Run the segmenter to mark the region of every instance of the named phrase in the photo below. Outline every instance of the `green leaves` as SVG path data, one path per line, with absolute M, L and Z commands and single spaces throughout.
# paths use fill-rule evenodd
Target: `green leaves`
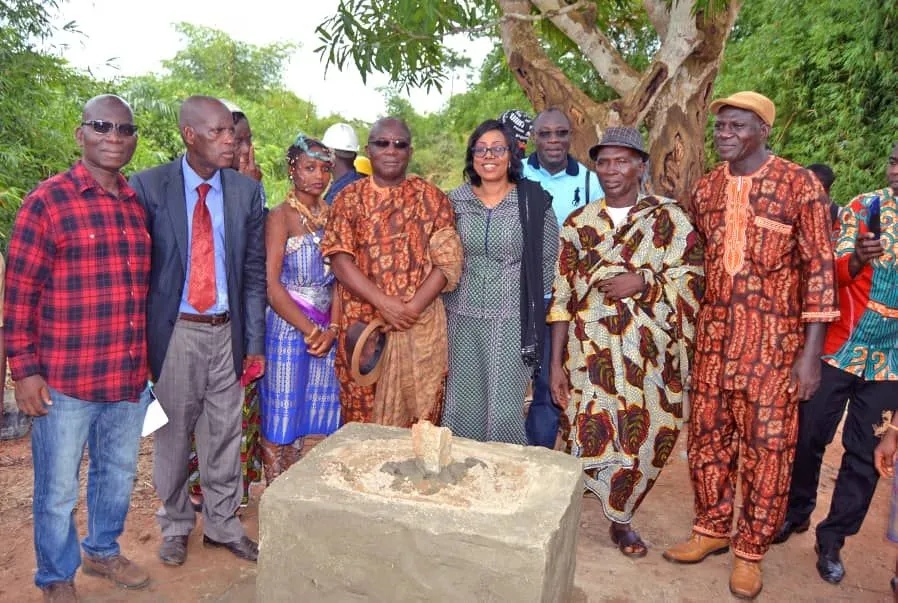
M 833 198 L 843 204 L 857 194 L 884 184 L 884 166 L 898 127 L 898 100 L 893 92 L 898 86 L 898 74 L 894 67 L 898 59 L 898 44 L 893 35 L 898 21 L 898 0 L 859 0 L 852 2 L 837 0 L 796 0 L 786 3 L 769 0 L 754 0 L 745 3 L 725 55 L 723 66 L 715 87 L 715 96 L 722 96 L 738 90 L 753 89 L 768 95 L 777 105 L 777 116 L 771 136 L 771 145 L 778 154 L 803 164 L 822 162 L 832 166 L 837 176 L 832 192 Z
M 315 50 L 327 63 L 343 70 L 350 64 L 354 65 L 365 82 L 370 74 L 376 72 L 388 74 L 399 90 L 407 90 L 413 87 L 441 90 L 449 68 L 464 60 L 460 55 L 444 46 L 447 37 L 454 34 L 474 31 L 484 27 L 495 10 L 491 3 L 468 1 L 422 2 L 415 0 L 341 0 L 336 13 L 315 29 L 321 43 Z
M 162 62 L 175 78 L 202 82 L 213 88 L 225 91 L 230 95 L 249 95 L 282 87 L 284 70 L 288 59 L 297 46 L 292 43 L 276 43 L 260 47 L 233 39 L 225 33 L 215 29 L 181 22 L 175 25 L 175 29 L 185 37 L 186 47 L 169 60 Z
M 35 47 L 35 41 L 48 36 L 53 32 L 50 13 L 58 4 L 54 1 L 43 2 L 20 0 L 12 3 L 0 1 L 0 116 L 0 199 L 0 237 L 3 248 L 21 198 L 41 180 L 69 165 L 77 156 L 78 148 L 73 135 L 74 125 L 80 121 L 80 106 L 73 99 L 84 101 L 99 92 L 99 86 L 89 78 L 71 70 L 62 59 L 39 52 Z

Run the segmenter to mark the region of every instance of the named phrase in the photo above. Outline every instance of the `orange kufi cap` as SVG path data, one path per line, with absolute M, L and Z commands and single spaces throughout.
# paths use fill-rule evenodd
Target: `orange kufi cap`
M 767 125 L 772 127 L 775 117 L 776 111 L 774 103 L 768 98 L 758 93 L 751 91 L 743 91 L 732 94 L 728 97 L 713 101 L 710 106 L 710 111 L 716 115 L 722 107 L 730 106 L 746 110 L 753 112 L 761 118 Z

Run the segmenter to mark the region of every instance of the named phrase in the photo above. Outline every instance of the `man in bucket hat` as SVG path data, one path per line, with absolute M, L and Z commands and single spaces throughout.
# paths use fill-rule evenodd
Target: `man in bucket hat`
M 688 459 L 695 495 L 695 517 L 691 539 L 664 552 L 666 560 L 697 564 L 709 555 L 726 552 L 731 545 L 735 554 L 729 588 L 735 596 L 752 600 L 762 589 L 761 562 L 784 518 L 798 430 L 798 403 L 811 397 L 820 384 L 820 359 L 826 323 L 838 319 L 828 198 L 812 174 L 800 166 L 771 154 L 766 145 L 775 116 L 774 103 L 756 92 L 740 92 L 710 104 L 715 117 L 714 144 L 723 162 L 698 182 L 692 197 L 695 225 L 706 241 L 705 267 L 706 288 L 699 313 L 690 396 L 692 409 L 688 434 Z M 743 503 L 735 534 L 731 537 L 737 475 L 741 480 Z
M 631 525 L 636 510 L 656 480 L 674 446 L 682 424 L 684 387 L 702 283 L 702 245 L 685 211 L 674 200 L 642 194 L 641 185 L 648 157 L 637 129 L 614 127 L 606 129 L 602 141 L 589 150 L 605 193 L 602 198 L 570 214 L 561 232 L 560 256 L 548 318 L 552 330 L 551 389 L 556 405 L 566 409 L 570 424 L 569 442 L 572 454 L 581 460 L 586 488 L 597 496 L 610 523 L 610 537 L 626 557 L 644 557 L 648 548 Z

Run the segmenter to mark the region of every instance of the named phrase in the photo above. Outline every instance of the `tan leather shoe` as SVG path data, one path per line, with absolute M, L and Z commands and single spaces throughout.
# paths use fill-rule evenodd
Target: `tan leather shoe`
M 700 534 L 693 532 L 689 540 L 674 546 L 664 552 L 663 556 L 666 560 L 677 563 L 691 564 L 700 562 L 710 555 L 716 555 L 726 553 L 729 549 L 729 538 L 716 538 Z
M 122 588 L 137 589 L 145 587 L 149 582 L 150 578 L 146 571 L 122 555 L 118 555 L 107 558 L 96 558 L 84 555 L 82 565 L 82 571 L 88 575 L 107 578 Z
M 47 586 L 42 589 L 44 603 L 77 603 L 79 600 L 75 590 L 74 584 L 70 582 L 56 582 Z
M 763 586 L 761 566 L 759 561 L 751 561 L 743 559 L 739 557 L 734 557 L 733 566 L 729 584 L 731 593 L 738 598 L 750 600 L 755 598 L 761 591 Z

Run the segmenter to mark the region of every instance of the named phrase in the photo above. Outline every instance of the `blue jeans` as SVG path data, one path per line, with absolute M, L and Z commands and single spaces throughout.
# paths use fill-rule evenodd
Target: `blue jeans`
M 537 376 L 533 381 L 533 396 L 526 420 L 525 427 L 529 445 L 554 448 L 559 425 L 560 408 L 553 403 L 549 386 L 549 370 L 551 358 L 551 325 L 546 325 L 545 330 L 541 367 Z
M 32 450 L 34 470 L 33 514 L 34 518 L 34 541 L 37 560 L 36 585 L 41 588 L 56 582 L 72 581 L 81 561 L 75 521 L 72 513 L 79 494 L 79 473 L 84 448 L 87 443 L 89 457 L 88 485 L 87 489 L 88 533 L 82 544 L 85 554 L 99 559 L 119 555 L 118 537 L 122 533 L 136 476 L 140 436 L 146 409 L 151 399 L 149 389 L 144 390 L 138 403 L 126 402 L 89 402 L 70 397 L 50 388 L 51 404 L 46 415 L 34 418 L 32 426 Z

